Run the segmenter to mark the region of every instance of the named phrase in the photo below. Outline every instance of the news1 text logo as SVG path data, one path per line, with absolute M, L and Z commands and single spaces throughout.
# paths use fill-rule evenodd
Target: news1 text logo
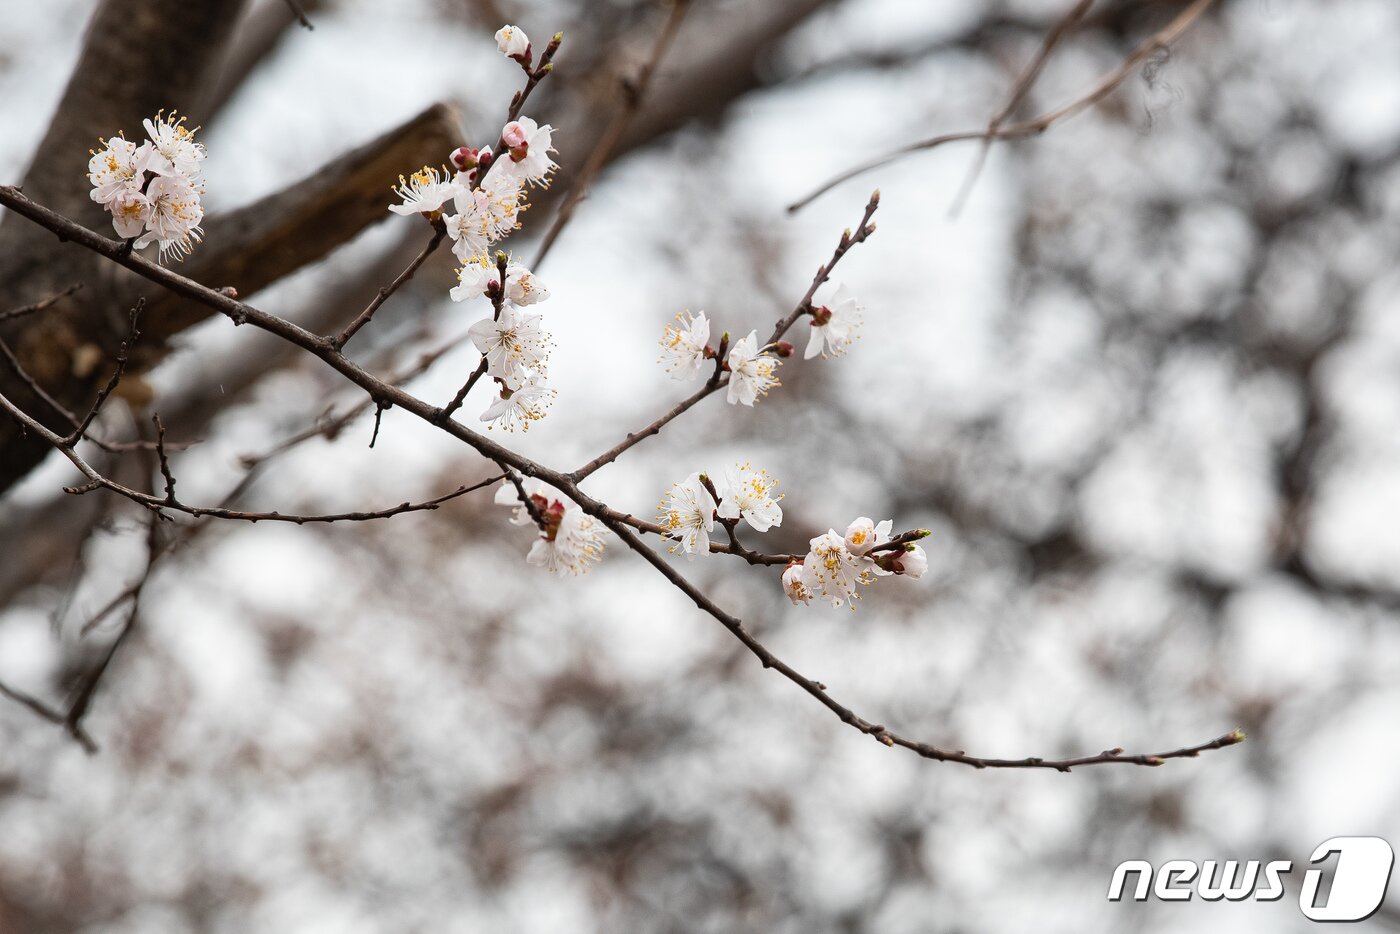
M 1108 889 L 1108 900 L 1118 902 L 1127 899 L 1142 902 L 1150 897 L 1165 901 L 1189 901 L 1198 896 L 1205 901 L 1277 901 L 1286 894 L 1285 878 L 1294 872 L 1291 860 L 1205 861 L 1169 860 L 1154 868 L 1147 860 L 1129 859 L 1115 867 Z M 1314 867 L 1304 870 L 1297 903 L 1304 916 L 1316 922 L 1359 922 L 1372 916 L 1383 905 L 1394 863 L 1394 853 L 1387 840 L 1372 836 L 1338 836 L 1324 841 L 1314 849 L 1309 861 Z

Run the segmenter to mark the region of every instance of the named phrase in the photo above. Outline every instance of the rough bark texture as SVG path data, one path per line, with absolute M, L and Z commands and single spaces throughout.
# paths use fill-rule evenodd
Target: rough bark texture
M 89 199 L 86 172 L 87 155 L 99 139 L 121 131 L 139 134 L 142 118 L 172 107 L 196 113 L 224 55 L 224 47 L 242 11 L 242 0 L 192 4 L 186 0 L 151 0 L 138 4 L 120 0 L 105 0 L 92 18 L 80 56 L 58 108 L 24 178 L 23 187 L 31 197 L 94 229 L 103 229 L 104 212 Z M 121 278 L 84 251 L 58 246 L 52 236 L 19 218 L 6 216 L 0 234 L 0 309 L 22 305 L 82 280 L 84 289 L 42 314 L 8 322 L 0 332 L 32 377 L 70 408 L 82 410 L 109 368 L 100 361 L 111 358 L 122 335 L 124 309 L 116 306 Z M 11 420 L 0 423 L 0 491 L 9 487 L 45 455 L 44 445 L 23 435 Z M 37 400 L 8 366 L 0 374 L 0 387 L 61 430 L 64 422 Z M 88 344 L 103 352 L 98 355 L 81 352 Z

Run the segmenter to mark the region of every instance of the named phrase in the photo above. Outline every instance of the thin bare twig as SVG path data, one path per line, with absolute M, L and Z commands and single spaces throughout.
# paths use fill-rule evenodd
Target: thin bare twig
M 1194 0 L 1165 27 L 1141 43 L 1116 67 L 1107 73 L 1085 94 L 1057 108 L 1032 119 L 990 130 L 986 129 L 947 133 L 907 145 L 838 173 L 802 199 L 788 206 L 788 213 L 794 213 L 842 183 L 874 169 L 885 166 L 909 154 L 930 150 L 949 143 L 970 140 L 1005 140 L 1029 137 L 1041 134 L 1055 124 L 1092 106 L 1111 94 L 1141 64 L 1157 52 L 1170 46 L 1211 6 L 1214 0 Z
M 946 749 L 908 739 L 858 715 L 832 697 L 824 684 L 806 677 L 776 656 L 745 628 L 742 621 L 719 608 L 710 598 L 688 581 L 669 563 L 639 539 L 629 527 L 602 512 L 593 513 L 621 539 L 699 607 L 727 628 L 767 668 L 774 669 L 829 709 L 847 724 L 887 746 L 900 746 L 931 760 L 959 763 L 976 768 L 1020 768 L 1053 769 L 1066 773 L 1079 766 L 1110 763 L 1159 766 L 1169 759 L 1195 757 L 1201 752 L 1237 744 L 1245 739 L 1244 732 L 1237 730 L 1203 744 L 1155 754 L 1127 754 L 1119 747 L 1093 755 L 1056 759 L 1029 757 L 1017 759 L 988 758 L 969 755 L 965 751 Z M 590 508 L 580 503 L 586 512 Z
M 339 335 L 330 339 L 333 347 L 338 351 L 362 328 L 368 324 L 378 309 L 405 283 L 412 278 L 418 269 L 438 248 L 446 235 L 446 228 L 441 219 L 435 219 L 433 223 L 434 233 L 428 244 L 409 264 L 389 286 L 381 288 L 369 304 Z
M 39 301 L 0 313 L 0 322 L 16 319 L 45 310 L 83 287 L 83 283 L 79 282 L 69 286 L 61 291 Z
M 92 423 L 97 417 L 106 401 L 119 385 L 128 364 L 130 352 L 139 337 L 138 322 L 141 313 L 145 306 L 145 298 L 138 298 L 129 314 L 128 334 L 119 347 L 116 357 L 114 370 L 108 382 L 99 393 L 85 417 L 77 424 L 73 433 L 66 439 L 69 444 L 74 444 L 85 437 Z
M 1019 76 L 1008 102 L 988 123 L 987 136 L 983 138 L 977 157 L 950 209 L 950 216 L 955 217 L 961 212 L 984 166 L 992 144 L 992 136 L 1011 115 L 1024 99 L 1040 76 L 1048 59 L 1061 40 L 1081 22 L 1093 4 L 1095 0 L 1078 0 L 1075 5 L 1060 18 L 1046 35 L 1035 56 Z
M 67 727 L 65 714 L 34 697 L 0 682 L 0 694 L 9 699 L 25 707 L 43 719 L 59 726 Z M 68 733 L 91 755 L 99 750 L 91 736 L 79 725 Z
M 157 415 L 155 421 L 158 433 L 156 447 L 165 484 L 165 497 L 144 493 L 104 476 L 82 458 L 65 439 L 52 432 L 17 406 L 6 396 L 0 394 L 0 407 L 65 456 L 88 479 L 85 484 L 64 488 L 68 492 L 81 495 L 103 488 L 126 498 L 159 515 L 166 509 L 197 518 L 211 518 L 251 522 L 276 521 L 298 524 L 377 520 L 412 512 L 433 510 L 445 502 L 481 488 L 503 477 L 497 476 L 470 486 L 462 486 L 450 492 L 422 502 L 405 502 L 396 506 L 376 511 L 310 515 L 276 512 L 249 512 L 217 507 L 191 506 L 178 501 L 174 495 L 175 481 L 161 440 L 164 430 Z
M 488 282 L 487 293 L 493 306 L 493 321 L 499 321 L 505 297 L 505 285 L 507 281 L 508 255 L 499 251 L 496 256 L 496 262 L 498 277 L 493 288 Z M 488 362 L 484 353 L 477 366 L 449 403 L 442 411 L 442 419 L 448 419 L 461 407 L 471 390 L 488 369 Z

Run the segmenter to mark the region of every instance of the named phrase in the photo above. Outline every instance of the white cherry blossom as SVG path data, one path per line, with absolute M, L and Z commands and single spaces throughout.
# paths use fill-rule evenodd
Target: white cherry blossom
M 507 268 L 507 279 L 505 289 L 505 296 L 507 300 L 519 306 L 529 306 L 548 299 L 551 293 L 547 287 L 527 268 L 523 264 L 509 262 Z
M 856 332 L 863 323 L 863 307 L 843 285 L 837 288 L 831 305 L 818 306 L 811 317 L 810 338 L 804 354 L 805 359 L 821 356 L 842 356 L 857 338 Z
M 397 214 L 408 216 L 416 213 L 429 214 L 439 211 L 444 204 L 459 194 L 460 186 L 445 172 L 426 165 L 407 179 L 400 174 L 398 186 L 392 189 L 403 201 L 399 204 L 389 206 L 389 210 Z
M 546 187 L 548 176 L 559 167 L 548 154 L 555 151 L 552 147 L 552 126 L 538 124 L 534 119 L 524 116 L 506 125 L 501 135 L 509 151 L 508 158 L 504 156 L 492 167 L 501 166 L 502 170 L 532 184 L 539 184 Z
M 795 563 L 787 566 L 782 575 L 781 581 L 784 592 L 794 605 L 805 605 L 810 604 L 813 594 L 804 582 L 804 565 L 800 563 Z
M 519 213 L 526 207 L 526 196 L 521 179 L 508 167 L 511 163 L 508 158 L 497 158 L 487 170 L 480 187 L 468 193 L 474 202 L 488 236 L 492 242 L 504 238 L 519 227 Z M 463 207 L 460 200 L 457 207 Z
M 533 544 L 526 561 L 556 574 L 582 575 L 595 563 L 601 560 L 605 547 L 603 525 L 574 504 L 568 504 L 548 531 Z
M 730 371 L 730 380 L 728 385 L 727 402 L 731 404 L 741 403 L 751 407 L 759 397 L 764 395 L 772 388 L 781 384 L 776 375 L 780 361 L 770 353 L 758 349 L 757 331 L 751 331 L 749 335 L 735 343 L 728 356 L 727 361 Z
M 859 598 L 858 587 L 870 583 L 874 578 L 872 570 L 874 563 L 870 558 L 851 554 L 844 538 L 833 530 L 810 540 L 810 550 L 803 563 L 803 583 L 809 590 L 827 600 L 835 607 L 846 605 Z
M 487 360 L 487 374 L 499 380 L 510 390 L 519 390 L 531 377 L 542 373 L 552 345 L 549 334 L 540 328 L 540 316 L 506 305 L 501 308 L 499 318 L 487 318 L 474 324 L 468 331 L 470 339 Z
M 889 540 L 892 529 L 892 520 L 884 520 L 877 524 L 867 517 L 859 517 L 848 526 L 845 535 L 845 539 L 848 550 L 853 554 L 862 556 L 868 554 L 872 548 Z
M 678 313 L 674 325 L 667 325 L 661 341 L 662 353 L 660 361 L 673 379 L 686 380 L 699 376 L 707 363 L 706 350 L 710 334 L 710 322 L 702 311 L 692 316 L 687 312 Z
M 514 25 L 504 25 L 495 34 L 498 51 L 509 58 L 527 58 L 531 47 L 530 41 L 525 31 Z
M 709 552 L 709 535 L 714 526 L 715 500 L 701 479 L 701 475 L 697 472 L 671 487 L 660 504 L 660 524 L 674 543 L 669 547 L 673 554 L 681 549 L 689 558 L 698 553 L 704 554 Z
M 527 431 L 532 423 L 543 418 L 556 392 L 544 386 L 540 378 L 533 374 L 517 390 L 502 388 L 499 396 L 480 417 L 481 421 L 491 423 L 488 427 L 493 428 L 498 424 L 506 431 L 522 430 Z
M 459 260 L 465 263 L 479 257 L 484 257 L 491 242 L 486 223 L 481 213 L 476 208 L 474 201 L 468 200 L 466 209 L 456 214 L 442 216 L 448 238 L 452 241 L 452 251 Z
M 104 141 L 104 149 L 92 152 L 88 165 L 88 176 L 93 188 L 89 195 L 93 201 L 106 206 L 122 192 L 131 191 L 139 193 L 144 184 L 144 174 L 151 149 L 147 143 L 140 146 L 118 135 Z
M 921 578 L 926 573 L 928 566 L 927 556 L 923 548 L 917 544 L 910 544 L 905 546 L 904 551 L 894 554 L 892 564 L 894 573 L 916 580 Z
M 146 169 L 158 175 L 165 176 L 179 175 L 193 180 L 200 172 L 207 153 L 204 145 L 195 141 L 194 137 L 199 128 L 191 129 L 185 126 L 185 119 L 172 110 L 167 117 L 162 110 L 154 119 L 144 119 L 143 124 L 152 146 Z
M 158 241 L 161 261 L 171 251 L 181 258 L 192 250 L 194 242 L 201 240 L 200 222 L 203 214 L 199 191 L 188 178 L 179 175 L 155 177 L 147 187 L 145 195 L 150 204 L 146 232 L 134 244 L 137 249 Z
M 765 469 L 754 469 L 750 464 L 746 463 L 727 470 L 724 482 L 717 488 L 721 495 L 721 501 L 718 508 L 718 516 L 723 519 L 736 520 L 742 517 L 755 531 L 762 533 L 773 527 L 780 526 L 782 521 L 782 511 L 778 503 L 782 495 L 772 496 L 778 481 L 770 476 Z
M 152 216 L 153 205 L 147 197 L 139 191 L 129 188 L 122 188 L 105 205 L 112 215 L 114 228 L 119 236 L 125 238 L 137 237 L 141 235 Z

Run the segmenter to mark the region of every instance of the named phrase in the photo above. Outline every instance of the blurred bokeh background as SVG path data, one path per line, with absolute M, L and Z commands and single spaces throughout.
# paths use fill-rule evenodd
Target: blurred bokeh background
M 781 478 L 786 521 L 764 543 L 789 551 L 861 514 L 932 529 L 928 577 L 877 583 L 856 612 L 788 606 L 774 572 L 716 558 L 682 567 L 784 657 L 860 712 L 909 736 L 991 757 L 1166 750 L 1244 727 L 1247 744 L 1163 767 L 1003 773 L 932 763 L 861 737 L 770 671 L 618 543 L 587 578 L 556 580 L 523 563 L 529 540 L 485 494 L 380 523 L 304 527 L 177 522 L 85 724 L 103 750 L 95 757 L 19 705 L 0 702 L 0 932 L 23 932 L 917 932 L 1304 931 L 1295 878 L 1278 904 L 1108 903 L 1110 871 L 1124 859 L 1294 859 L 1337 834 L 1400 834 L 1400 145 L 1400 7 L 1389 0 L 1225 0 L 1102 104 L 1032 140 L 996 146 L 961 212 L 949 211 L 978 153 L 967 143 L 910 158 L 843 185 L 794 217 L 783 207 L 837 170 L 891 145 L 986 123 L 1067 3 L 957 0 L 697 0 L 641 114 L 543 267 L 558 404 L 518 445 L 551 466 L 574 468 L 685 394 L 654 362 L 662 326 L 684 307 L 742 334 L 789 310 L 878 184 L 878 233 L 844 260 L 837 276 L 867 304 L 862 341 L 843 360 L 788 361 L 782 386 L 750 412 L 712 400 L 588 482 L 595 496 L 643 515 L 686 473 L 750 459 Z M 459 106 L 468 143 L 493 141 L 519 72 L 496 53 L 490 34 L 504 21 L 567 41 L 530 114 L 554 125 L 565 190 L 665 18 L 657 4 L 627 0 L 334 0 L 308 5 L 315 31 L 296 29 L 280 0 L 252 4 L 204 116 L 172 86 L 169 102 L 205 125 L 212 213 L 276 192 L 439 100 Z M 142 571 L 147 519 L 127 503 L 60 494 L 73 472 L 52 458 L 0 499 L 0 680 L 57 705 L 115 636 L 120 614 L 83 637 L 81 627 Z M 214 503 L 241 483 L 241 462 L 360 400 L 327 371 L 219 319 L 189 330 L 147 377 L 180 437 L 202 439 L 175 459 L 182 500 Z M 270 462 L 238 499 L 246 508 L 325 513 L 425 498 L 491 473 L 478 456 L 391 409 L 371 451 L 369 416 Z M 79 53 L 92 2 L 4 0 L 0 44 L 0 179 L 21 178 Z M 382 224 L 252 296 L 257 305 L 310 322 L 346 321 L 425 239 L 421 224 L 385 215 Z M 1184 4 L 1102 0 L 1060 48 L 1020 113 L 1028 116 L 1077 97 Z M 444 253 L 381 311 L 355 352 L 386 372 L 462 333 L 481 310 L 447 301 L 452 262 Z M 476 362 L 459 348 L 410 385 L 445 402 Z M 558 202 L 543 201 L 511 246 L 527 259 Z M 1394 903 L 1361 927 L 1400 929 Z M 119 435 L 134 419 L 114 405 L 104 424 Z

